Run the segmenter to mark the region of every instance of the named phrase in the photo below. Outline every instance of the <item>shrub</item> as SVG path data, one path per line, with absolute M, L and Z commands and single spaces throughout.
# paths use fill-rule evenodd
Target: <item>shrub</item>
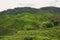
M 44 28 L 48 28 L 53 27 L 53 23 L 51 22 L 44 22 L 43 25 Z
M 33 37 L 25 37 L 24 40 L 35 40 L 35 38 Z

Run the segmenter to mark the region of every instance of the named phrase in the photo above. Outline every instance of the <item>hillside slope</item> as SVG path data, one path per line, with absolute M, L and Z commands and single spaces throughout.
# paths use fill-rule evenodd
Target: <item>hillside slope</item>
M 60 40 L 60 8 L 54 7 L 46 7 L 38 9 L 27 7 L 22 8 L 24 7 L 20 8 L 10 9 L 0 12 L 0 40 Z

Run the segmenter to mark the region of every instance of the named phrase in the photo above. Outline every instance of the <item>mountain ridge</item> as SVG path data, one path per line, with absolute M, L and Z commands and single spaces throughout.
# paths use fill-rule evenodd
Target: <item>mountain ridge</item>
M 43 7 L 38 9 L 29 7 L 17 7 L 17 8 L 4 10 L 5 11 L 0 12 L 0 14 L 9 14 L 13 13 L 14 14 L 27 12 L 31 13 L 35 13 L 43 11 L 47 11 L 53 13 L 60 13 L 60 8 L 56 7 Z

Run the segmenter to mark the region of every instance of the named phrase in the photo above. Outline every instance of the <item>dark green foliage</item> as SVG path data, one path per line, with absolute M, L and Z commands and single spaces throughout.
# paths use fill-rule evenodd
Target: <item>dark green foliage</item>
M 24 40 L 35 40 L 35 38 L 33 37 L 25 37 Z
M 48 28 L 50 28 L 54 26 L 54 24 L 52 22 L 48 23 L 50 22 L 43 24 L 43 27 Z
M 9 29 L 6 28 L 0 31 L 0 36 L 9 35 L 17 33 L 16 32 L 16 30 L 12 29 L 7 28 Z
M 58 26 L 60 22 L 58 21 L 53 21 L 53 24 L 56 26 Z

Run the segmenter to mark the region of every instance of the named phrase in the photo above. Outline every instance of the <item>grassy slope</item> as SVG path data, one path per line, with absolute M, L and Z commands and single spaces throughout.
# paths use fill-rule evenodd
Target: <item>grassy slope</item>
M 26 37 L 30 38 L 31 37 L 36 40 L 59 40 L 60 38 L 60 26 L 56 26 L 58 27 L 49 28 L 49 29 L 37 30 L 31 30 L 27 31 L 29 30 L 23 31 L 19 31 L 14 35 L 8 36 L 4 36 L 3 39 L 1 38 L 0 40 L 25 40 L 23 39 Z
M 32 30 L 26 30 L 18 31 L 16 34 L 12 35 L 0 36 L 0 40 L 26 40 L 24 39 L 29 40 L 33 40 L 31 39 L 38 40 L 59 40 L 60 38 L 60 26 L 57 26 L 53 27 L 44 29 Z M 26 18 L 28 17 L 23 16 L 22 18 Z M 26 20 L 29 21 L 27 19 L 23 20 L 26 21 Z M 32 17 L 32 16 L 31 15 L 31 17 Z M 30 18 L 28 18 L 28 19 L 29 19 Z M 33 21 L 32 20 L 32 22 L 33 22 Z M 5 24 L 6 26 L 6 23 Z

